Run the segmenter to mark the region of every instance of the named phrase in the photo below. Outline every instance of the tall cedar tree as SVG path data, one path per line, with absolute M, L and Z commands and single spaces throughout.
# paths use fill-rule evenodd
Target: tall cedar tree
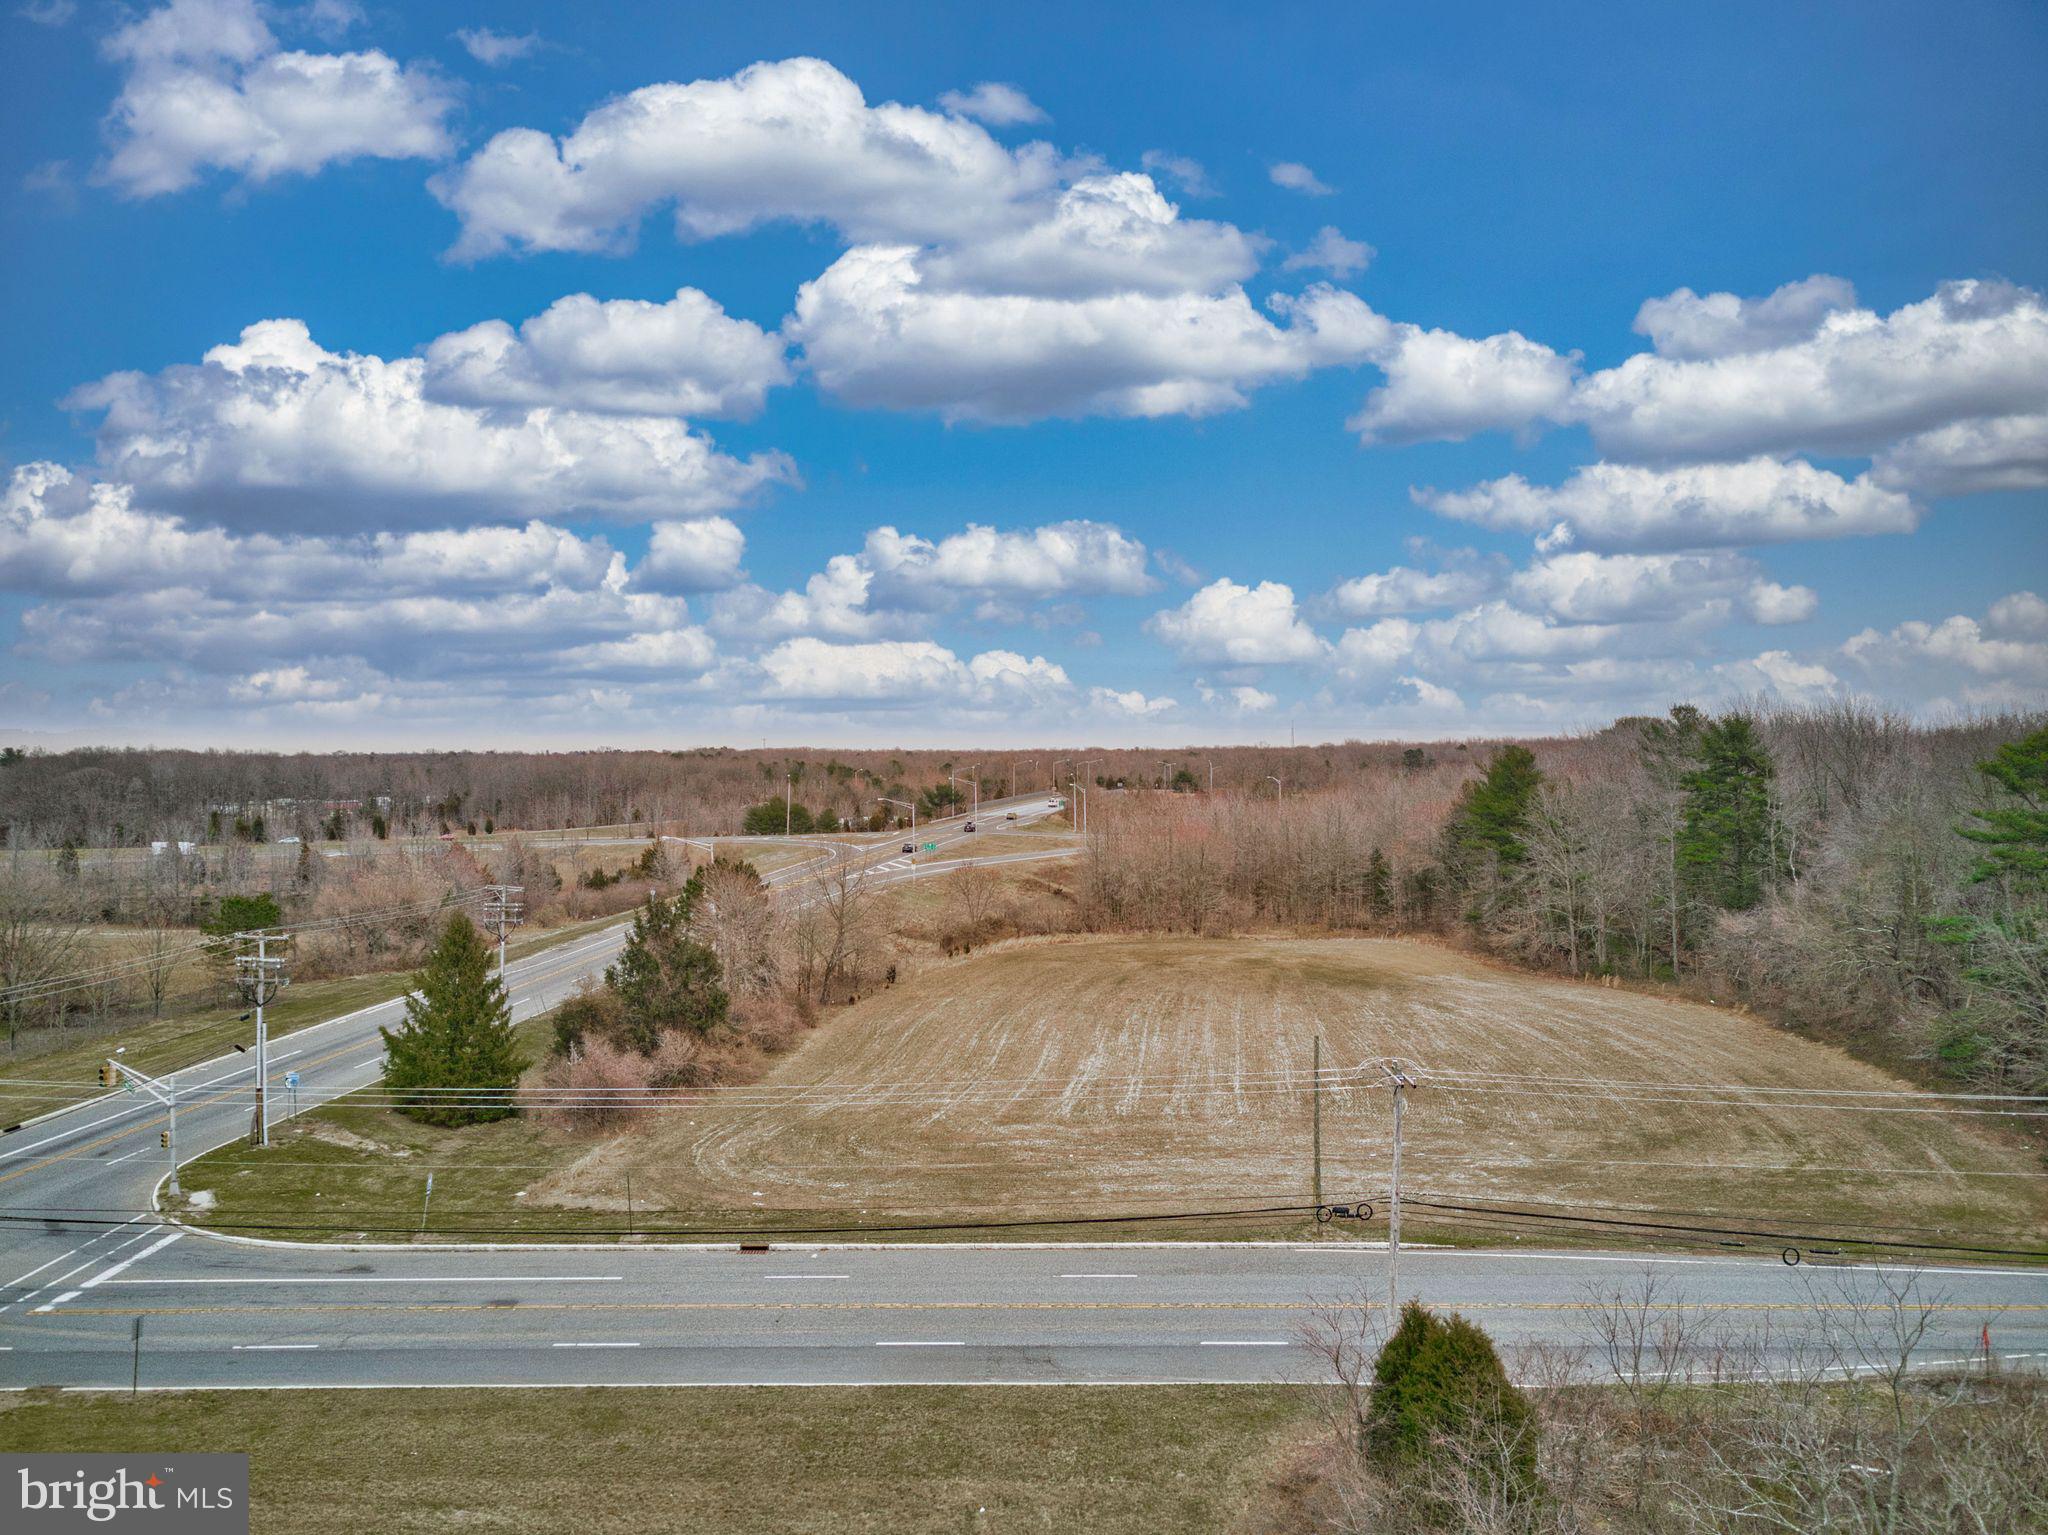
M 1931 923 L 1936 940 L 1959 947 L 1965 955 L 1963 1005 L 1951 1012 L 1939 1048 L 1944 1061 L 1989 1086 L 2032 1092 L 2048 1091 L 2048 728 L 2003 746 L 1978 768 L 2000 797 L 1988 808 L 1974 810 L 1956 832 L 1985 850 L 1971 872 L 1971 883 L 1980 888 L 1980 914 L 1966 912 Z
M 380 1029 L 387 1052 L 385 1084 L 405 1115 L 432 1125 L 456 1126 L 506 1118 L 516 1111 L 511 1104 L 450 1103 L 433 1090 L 460 1089 L 508 1090 L 516 1086 L 526 1061 L 514 1037 L 508 1000 L 491 967 L 491 953 L 467 915 L 452 914 L 439 942 L 415 977 L 405 1004 L 406 1019 L 397 1030 Z
M 1725 910 L 1749 910 L 1761 901 L 1776 877 L 1770 797 L 1774 769 L 1770 755 L 1749 716 L 1733 714 L 1707 724 L 1698 735 L 1696 767 L 1681 776 L 1682 806 L 1677 849 L 1678 862 L 1695 898 Z
M 1528 1502 L 1540 1492 L 1537 1468 L 1538 1423 L 1524 1396 L 1510 1381 L 1485 1331 L 1456 1313 L 1444 1318 L 1411 1301 L 1403 1308 L 1399 1324 L 1378 1355 L 1366 1425 L 1366 1449 L 1375 1468 L 1396 1481 L 1422 1480 L 1421 1499 L 1431 1505 L 1427 1485 L 1433 1475 L 1469 1475 L 1479 1482 L 1493 1500 L 1509 1504 Z
M 629 937 L 616 962 L 606 972 L 606 986 L 617 995 L 625 1013 L 619 1043 L 651 1055 L 665 1032 L 682 1029 L 704 1034 L 726 1023 L 730 1006 L 715 953 L 689 936 L 688 923 L 703 880 L 695 875 L 682 892 L 670 898 L 652 892 L 635 917 Z
M 1483 777 L 1466 782 L 1446 830 L 1454 860 L 1463 866 L 1490 853 L 1504 869 L 1523 862 L 1527 852 L 1521 839 L 1535 796 L 1544 778 L 1531 752 L 1523 746 L 1507 746 L 1493 756 Z

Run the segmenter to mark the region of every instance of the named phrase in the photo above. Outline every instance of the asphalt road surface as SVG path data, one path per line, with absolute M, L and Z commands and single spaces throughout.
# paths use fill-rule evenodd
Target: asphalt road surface
M 1323 1368 L 1304 1335 L 1334 1304 L 1384 1297 L 1386 1253 L 1375 1245 L 1333 1240 L 1301 1245 L 786 1246 L 745 1254 L 728 1247 L 298 1247 L 223 1239 L 161 1222 L 152 1201 L 169 1156 L 157 1143 L 164 1112 L 149 1100 L 116 1096 L 29 1125 L 1 1142 L 0 1385 L 78 1387 L 184 1387 L 1253 1381 L 1316 1378 Z M 2011 1364 L 2048 1364 L 2048 1272 L 1987 1267 L 1790 1269 L 1773 1258 L 1410 1250 L 1402 1255 L 1402 1294 L 1466 1312 L 1505 1342 L 1588 1343 L 1601 1295 L 1653 1276 L 1702 1325 L 1769 1330 L 1768 1361 L 1788 1367 L 1832 1337 L 1883 1332 L 1898 1286 L 1933 1308 L 1915 1357 L 1923 1363 L 1976 1356 L 1988 1327 L 1994 1353 Z M 396 1000 L 283 1036 L 271 1049 L 273 1079 L 296 1070 L 300 1111 L 379 1079 L 382 1027 L 399 1018 Z M 179 1153 L 187 1159 L 248 1133 L 250 1057 L 231 1056 L 180 1072 Z M 530 956 L 507 971 L 516 1017 L 548 1010 L 610 961 L 624 936 L 620 925 Z M 1000 830 L 1031 825 L 1046 801 L 1032 796 L 983 806 L 983 833 L 970 838 L 957 822 L 919 836 L 991 861 L 1061 855 L 1001 852 Z M 857 854 L 878 882 L 919 877 L 947 864 L 905 865 L 892 842 Z M 800 887 L 815 865 L 777 871 L 770 882 Z M 1854 1347 L 1831 1358 L 1844 1369 L 1870 1362 Z M 274 1086 L 273 1120 L 293 1106 Z M 988 821 L 1015 805 L 1020 822 Z
M 142 1220 L 108 1232 L 6 1287 L 0 1318 L 0 1371 L 11 1385 L 125 1389 L 138 1368 L 134 1329 L 140 1317 L 139 1381 L 146 1387 L 197 1387 L 1256 1381 L 1317 1379 L 1324 1367 L 1303 1339 L 1320 1311 L 1383 1292 L 1385 1252 L 1344 1243 L 1286 1246 L 1057 1246 L 995 1249 L 778 1247 L 765 1252 L 607 1247 L 477 1251 L 301 1249 L 231 1243 Z M 1841 1340 L 1887 1333 L 1890 1287 L 1912 1283 L 1936 1311 L 1916 1356 L 1924 1363 L 1973 1358 L 1985 1327 L 2006 1365 L 2048 1358 L 2048 1287 L 2037 1272 L 1982 1270 L 1793 1269 L 1758 1259 L 1409 1251 L 1402 1256 L 1403 1292 L 1472 1316 L 1503 1342 L 1589 1343 L 1601 1294 L 1633 1285 L 1647 1267 L 1698 1323 L 1772 1332 L 1765 1364 L 1789 1370 L 1800 1353 L 1820 1359 L 1823 1323 Z M 1855 1367 L 1881 1358 L 1850 1343 L 1822 1361 Z

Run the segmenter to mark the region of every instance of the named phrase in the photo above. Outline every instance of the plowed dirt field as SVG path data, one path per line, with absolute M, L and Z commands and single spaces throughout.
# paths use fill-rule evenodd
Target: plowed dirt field
M 1736 1011 L 1515 973 L 1430 945 L 1388 940 L 1067 938 L 1026 941 L 932 969 L 837 1016 L 759 1085 L 671 1112 L 534 1186 L 536 1201 L 609 1204 L 628 1165 L 643 1200 L 673 1209 L 825 1211 L 864 1221 L 884 1216 L 1083 1216 L 1123 1210 L 1305 1200 L 1311 1187 L 1312 1042 L 1322 1046 L 1325 1198 L 1379 1197 L 1387 1184 L 1390 1096 L 1368 1062 L 1395 1055 L 1423 1069 L 1425 1085 L 1409 1100 L 1404 1187 L 1410 1192 L 1844 1224 L 1860 1230 L 2028 1237 L 2048 1228 L 2048 1180 L 2041 1157 L 1972 1106 L 1904 1096 L 1908 1083 Z M 1454 1071 L 1504 1074 L 1493 1084 L 1428 1075 Z

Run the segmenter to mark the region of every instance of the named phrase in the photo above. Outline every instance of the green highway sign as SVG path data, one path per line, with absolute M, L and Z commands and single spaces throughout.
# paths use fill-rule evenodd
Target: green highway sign
M 925 842 L 922 849 L 927 852 L 935 851 L 937 846 L 936 842 Z

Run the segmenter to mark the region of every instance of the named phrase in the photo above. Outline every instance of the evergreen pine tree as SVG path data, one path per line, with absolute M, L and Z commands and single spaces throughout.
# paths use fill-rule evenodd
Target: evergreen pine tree
M 1988 807 L 1974 810 L 1956 832 L 1985 850 L 1971 872 L 1972 909 L 1930 923 L 1935 940 L 1962 948 L 1964 992 L 1961 1006 L 1951 1011 L 1939 1049 L 1944 1060 L 1986 1085 L 2032 1093 L 2048 1090 L 2048 728 L 2004 745 L 1977 767 L 1999 795 Z
M 1380 848 L 1374 847 L 1371 851 L 1365 875 L 1365 900 L 1369 914 L 1376 917 L 1383 916 L 1391 909 L 1393 888 L 1391 866 Z
M 2041 729 L 2020 740 L 2001 745 L 1990 759 L 1978 764 L 1978 771 L 2006 796 L 1990 808 L 1970 811 L 1970 823 L 1957 828 L 1960 835 L 1988 849 L 1972 872 L 1973 883 L 1999 880 L 2012 887 L 2039 890 L 2048 885 L 2048 729 Z
M 527 1063 L 513 1034 L 509 1002 L 491 967 L 491 952 L 468 917 L 460 911 L 451 916 L 442 937 L 414 978 L 405 1005 L 406 1019 L 396 1030 L 380 1029 L 388 1055 L 384 1083 L 404 1114 L 429 1124 L 456 1126 L 505 1118 L 516 1112 L 510 1103 L 450 1101 L 439 1089 L 513 1089 Z
M 1696 898 L 1726 910 L 1747 910 L 1763 899 L 1775 877 L 1770 798 L 1774 764 L 1750 717 L 1734 713 L 1704 726 L 1698 737 L 1698 764 L 1679 779 L 1683 798 L 1677 848 L 1678 863 Z
M 1454 853 L 1466 860 L 1491 854 L 1503 867 L 1521 863 L 1527 854 L 1521 836 L 1543 776 L 1531 752 L 1523 746 L 1507 746 L 1495 754 L 1482 778 L 1466 783 L 1446 829 Z
M 726 1022 L 730 1006 L 716 954 L 690 936 L 688 922 L 704 884 L 699 870 L 675 898 L 652 893 L 638 912 L 618 959 L 606 972 L 606 986 L 617 995 L 624 1009 L 623 1042 L 645 1054 L 654 1052 L 664 1031 L 682 1029 L 704 1033 Z

